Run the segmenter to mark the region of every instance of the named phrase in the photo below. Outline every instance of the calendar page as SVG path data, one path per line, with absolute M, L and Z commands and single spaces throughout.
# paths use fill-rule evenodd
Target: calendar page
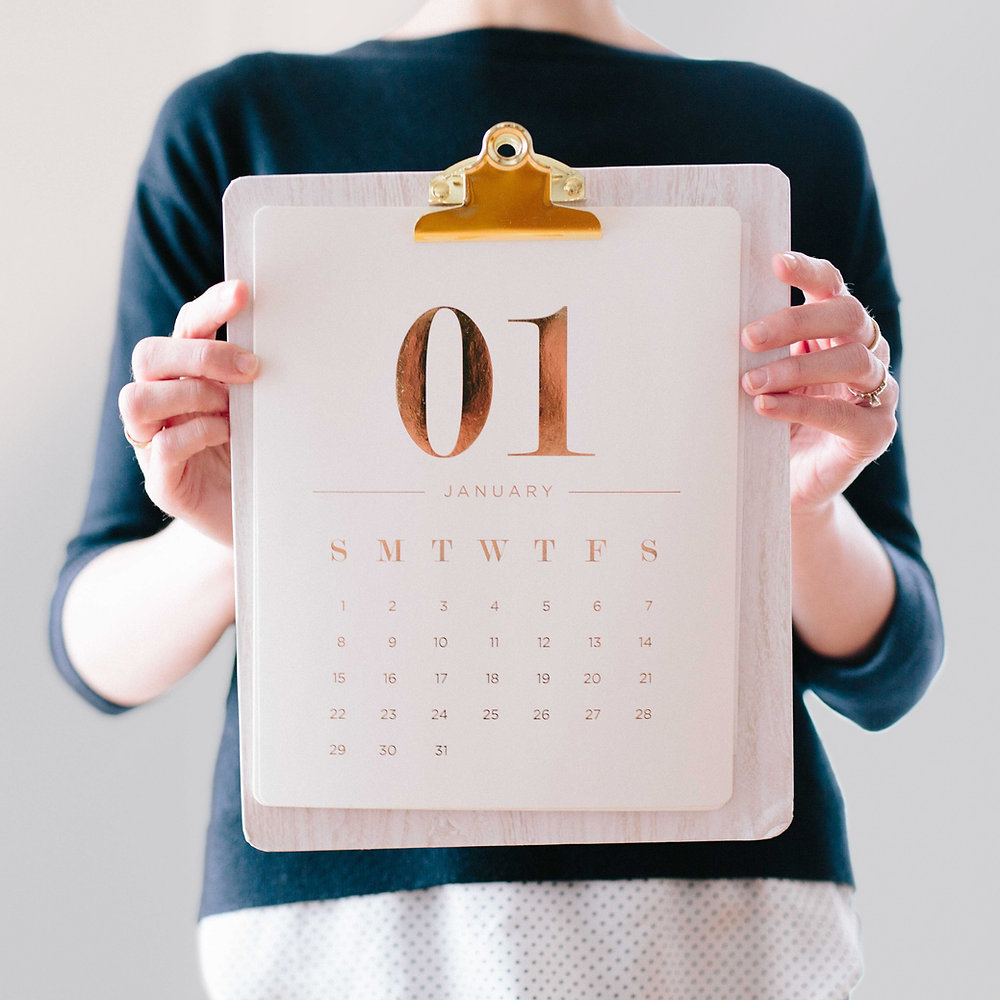
M 601 208 L 602 240 L 589 242 L 414 243 L 415 208 L 265 207 L 254 216 L 253 344 L 263 363 L 253 390 L 254 614 L 252 794 L 267 806 L 410 810 L 706 810 L 718 808 L 732 796 L 737 680 L 737 427 L 741 220 L 729 207 Z

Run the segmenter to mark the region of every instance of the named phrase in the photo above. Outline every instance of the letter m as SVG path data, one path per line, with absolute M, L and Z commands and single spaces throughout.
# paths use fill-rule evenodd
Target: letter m
M 380 562 L 402 561 L 401 552 L 401 539 L 394 539 L 394 546 L 392 551 L 386 539 L 378 539 L 380 547 L 380 552 L 378 560 Z

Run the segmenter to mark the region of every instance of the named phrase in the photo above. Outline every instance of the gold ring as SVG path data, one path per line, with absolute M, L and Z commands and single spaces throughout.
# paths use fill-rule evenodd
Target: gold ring
M 873 352 L 882 338 L 880 328 L 876 320 L 871 316 L 869 316 L 874 332 L 874 336 L 871 342 L 867 345 L 867 349 Z
M 152 439 L 144 442 L 134 439 L 123 425 L 123 433 L 130 445 L 137 449 L 144 449 L 149 447 L 152 442 Z
M 857 392 L 848 385 L 847 388 L 855 398 L 858 404 L 873 408 L 881 406 L 880 396 L 887 386 L 889 375 L 888 366 L 878 358 L 882 365 L 884 374 L 881 382 L 876 389 L 866 392 Z

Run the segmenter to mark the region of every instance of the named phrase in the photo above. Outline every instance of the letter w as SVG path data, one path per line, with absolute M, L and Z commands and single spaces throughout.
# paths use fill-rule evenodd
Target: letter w
M 486 539 L 479 539 L 482 548 L 487 561 L 491 561 L 492 557 L 495 557 L 498 563 L 501 559 L 508 539 L 496 540 L 498 539 L 489 539 L 490 544 L 488 547 Z

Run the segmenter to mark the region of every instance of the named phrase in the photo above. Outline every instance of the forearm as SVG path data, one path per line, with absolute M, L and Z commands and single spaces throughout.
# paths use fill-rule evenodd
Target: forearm
M 208 538 L 177 520 L 154 536 L 118 545 L 98 555 L 80 571 L 67 592 L 62 618 L 63 637 L 70 660 L 82 679 L 102 697 L 122 706 L 141 704 L 165 691 L 200 663 L 234 619 L 233 550 Z
M 793 620 L 799 637 L 816 652 L 831 658 L 847 658 L 863 653 L 876 639 L 889 617 L 895 598 L 895 579 L 890 561 L 882 545 L 861 520 L 842 495 L 817 512 L 792 516 L 792 596 Z

